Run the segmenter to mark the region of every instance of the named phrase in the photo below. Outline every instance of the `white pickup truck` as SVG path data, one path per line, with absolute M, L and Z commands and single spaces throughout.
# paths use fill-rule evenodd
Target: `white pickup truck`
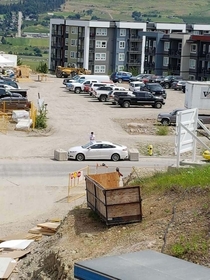
M 95 80 L 90 79 L 86 80 L 82 82 L 74 82 L 68 85 L 68 90 L 71 91 L 72 91 L 79 94 L 80 92 L 84 91 L 84 89 L 85 85 L 89 85 L 94 82 L 98 82 L 98 80 Z
M 110 91 L 116 90 L 120 90 L 123 91 L 127 89 L 123 87 L 119 87 L 110 85 L 111 86 L 103 86 L 96 89 L 93 93 L 93 97 L 97 98 L 100 102 L 104 102 L 108 100 L 108 96 Z

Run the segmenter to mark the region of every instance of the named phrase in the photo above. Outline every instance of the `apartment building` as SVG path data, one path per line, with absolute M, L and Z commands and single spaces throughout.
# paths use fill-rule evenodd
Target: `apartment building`
M 153 73 L 157 75 L 165 75 L 169 74 L 180 75 L 187 79 L 205 80 L 210 79 L 210 55 L 208 56 L 210 49 L 209 45 L 210 41 L 210 25 L 169 24 L 163 23 L 153 23 L 110 21 L 93 21 L 77 20 L 51 19 L 50 24 L 49 69 L 54 71 L 57 65 L 66 66 L 73 63 L 77 67 L 82 67 L 90 70 L 95 74 L 108 74 L 114 71 L 126 70 L 135 73 Z

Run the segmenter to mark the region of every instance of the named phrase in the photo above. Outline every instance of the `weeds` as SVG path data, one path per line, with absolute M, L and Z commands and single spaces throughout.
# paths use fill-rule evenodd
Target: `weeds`
M 35 126 L 35 128 L 40 129 L 45 129 L 47 126 L 47 112 L 45 108 L 44 108 L 40 110 L 36 117 Z
M 159 126 L 156 131 L 156 135 L 157 135 L 161 136 L 162 134 L 162 136 L 170 134 L 169 133 L 169 127 L 167 126 Z
M 190 237 L 181 236 L 178 241 L 178 242 L 171 246 L 171 254 L 176 257 L 184 259 L 186 255 L 190 255 L 192 254 L 194 255 L 198 253 L 198 252 L 201 254 L 205 254 L 208 250 L 208 242 L 200 235 L 193 235 L 189 238 Z

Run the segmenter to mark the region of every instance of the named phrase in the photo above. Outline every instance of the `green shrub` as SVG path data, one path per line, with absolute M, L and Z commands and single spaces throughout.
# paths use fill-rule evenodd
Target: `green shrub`
M 169 127 L 167 126 L 161 126 L 157 128 L 156 134 L 159 135 L 168 135 L 169 133 Z
M 47 73 L 48 72 L 48 68 L 46 63 L 42 61 L 41 61 L 36 69 L 37 72 L 42 73 Z
M 36 117 L 35 126 L 35 128 L 40 129 L 45 129 L 47 126 L 47 110 L 46 112 L 45 108 L 41 110 L 40 110 Z

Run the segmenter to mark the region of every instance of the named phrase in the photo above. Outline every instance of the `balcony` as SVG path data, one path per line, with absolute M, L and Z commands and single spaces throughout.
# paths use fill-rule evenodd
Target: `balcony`
M 154 47 L 146 47 L 145 50 L 145 55 L 153 55 L 151 56 L 155 55 L 156 51 L 156 48 Z
M 181 50 L 175 49 L 169 49 L 169 56 L 172 57 L 181 57 Z
M 141 65 L 141 60 L 139 59 L 129 59 L 127 63 L 129 66 L 136 66 Z
M 141 53 L 141 49 L 140 49 L 137 47 L 130 47 L 128 51 L 128 52 L 133 53 Z
M 134 35 L 132 33 L 129 39 L 130 41 L 135 42 L 142 42 L 142 37 L 140 36 Z
M 154 70 L 155 68 L 155 63 L 153 62 L 144 62 L 144 68 L 147 70 Z

